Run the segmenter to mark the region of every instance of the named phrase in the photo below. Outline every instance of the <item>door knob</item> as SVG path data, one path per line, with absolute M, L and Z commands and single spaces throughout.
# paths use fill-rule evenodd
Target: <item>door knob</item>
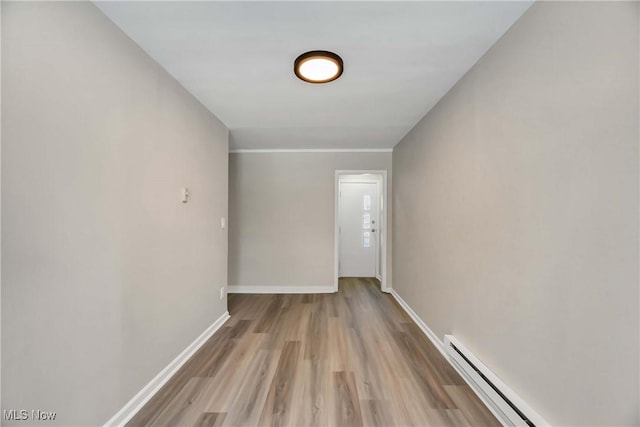
M 371 232 L 375 232 L 377 230 L 373 229 L 372 228 Z

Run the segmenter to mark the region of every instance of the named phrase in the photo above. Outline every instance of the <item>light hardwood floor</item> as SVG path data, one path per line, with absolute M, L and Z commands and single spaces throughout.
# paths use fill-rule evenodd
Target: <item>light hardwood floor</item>
M 307 295 L 229 295 L 230 319 L 183 367 L 147 405 L 131 420 L 128 426 L 445 426 L 499 426 L 498 422 L 391 296 L 380 292 L 378 281 L 369 279 L 340 279 L 340 293 Z

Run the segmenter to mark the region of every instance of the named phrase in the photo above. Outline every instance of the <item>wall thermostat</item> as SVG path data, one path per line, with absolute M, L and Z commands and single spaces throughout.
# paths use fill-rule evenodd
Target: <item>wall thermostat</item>
M 187 203 L 190 195 L 189 189 L 185 187 L 181 189 L 181 199 L 182 203 Z

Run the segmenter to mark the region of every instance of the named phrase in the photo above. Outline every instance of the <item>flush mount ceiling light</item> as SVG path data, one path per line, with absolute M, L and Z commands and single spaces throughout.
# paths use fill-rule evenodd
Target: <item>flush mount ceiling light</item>
M 294 65 L 294 71 L 297 77 L 306 82 L 313 83 L 325 83 L 333 81 L 340 77 L 343 71 L 343 61 L 339 56 L 331 52 L 318 50 L 304 53 L 296 58 Z

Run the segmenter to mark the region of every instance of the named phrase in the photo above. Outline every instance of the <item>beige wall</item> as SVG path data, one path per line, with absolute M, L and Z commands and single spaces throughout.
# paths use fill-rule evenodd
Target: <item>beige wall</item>
M 220 217 L 227 215 L 228 167 L 228 130 L 89 2 L 21 3 L 2 2 L 2 399 L 3 409 L 39 409 L 59 412 L 56 422 L 43 425 L 98 425 L 104 423 L 181 351 L 226 311 L 226 300 L 219 300 L 219 288 L 226 283 L 227 233 L 220 228 Z M 190 186 L 193 198 L 185 205 L 179 201 L 179 188 Z
M 452 333 L 553 425 L 638 425 L 638 339 L 639 335 L 638 302 L 638 93 L 638 3 L 590 2 L 537 2 L 418 125 L 396 146 L 393 156 L 394 182 L 394 287 L 439 337 Z
M 229 286 L 334 286 L 334 240 L 335 170 L 387 170 L 389 192 L 391 184 L 391 153 L 230 153 L 229 228 Z M 391 248 L 388 244 L 387 255 L 388 278 L 390 283 Z

